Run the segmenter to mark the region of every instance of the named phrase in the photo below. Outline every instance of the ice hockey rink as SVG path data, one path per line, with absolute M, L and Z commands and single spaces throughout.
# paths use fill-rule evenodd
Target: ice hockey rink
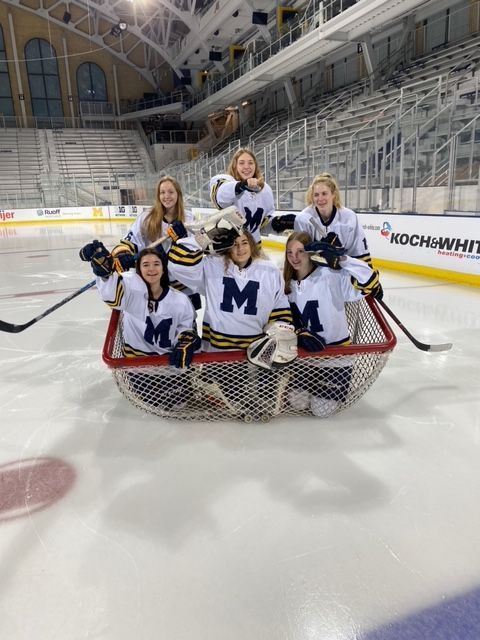
M 399 341 L 378 380 L 355 406 L 329 419 L 281 417 L 267 423 L 175 422 L 139 412 L 121 395 L 100 356 L 109 313 L 93 288 L 19 334 L 0 333 L 1 374 L 0 547 L 1 569 L 0 638 L 7 640 L 426 640 L 478 640 L 480 632 L 480 295 L 479 289 L 386 271 L 382 275 L 386 301 L 417 339 L 431 343 L 454 342 L 451 352 L 427 353 L 420 351 L 392 324 Z M 97 236 L 111 247 L 126 230 L 121 224 L 93 223 L 1 228 L 1 268 L 0 319 L 21 325 L 93 279 L 88 265 L 79 261 L 78 248 Z

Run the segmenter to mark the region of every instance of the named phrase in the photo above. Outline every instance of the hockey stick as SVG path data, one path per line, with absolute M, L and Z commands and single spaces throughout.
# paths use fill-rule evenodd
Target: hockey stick
M 203 400 L 205 398 L 219 401 L 224 408 L 231 412 L 232 416 L 236 417 L 240 415 L 238 409 L 225 395 L 220 386 L 217 382 L 208 382 L 201 379 L 202 364 L 199 366 L 198 372 L 192 381 L 192 385 L 197 392 L 201 393 L 199 400 Z
M 23 324 L 18 324 L 10 323 L 0 320 L 0 331 L 11 333 L 18 333 L 23 331 L 64 305 L 91 288 L 96 284 L 96 280 L 93 280 L 71 294 L 31 320 Z M 231 216 L 237 210 L 233 207 L 221 211 L 205 220 L 201 222 L 186 224 L 187 228 L 197 229 L 201 230 L 206 222 L 217 222 L 227 216 Z M 167 235 L 151 243 L 147 248 L 154 248 L 170 237 Z
M 51 307 L 47 309 L 42 313 L 31 320 L 23 324 L 18 324 L 10 323 L 0 320 L 0 331 L 11 333 L 18 333 L 23 331 L 69 302 L 91 288 L 96 285 L 96 280 L 93 280 L 71 294 Z M 149 245 L 149 248 L 153 248 L 163 240 L 161 239 Z
M 277 383 L 275 391 L 276 396 L 272 411 L 267 420 L 265 414 L 262 418 L 262 421 L 265 422 L 270 420 L 270 418 L 275 417 L 281 415 L 284 411 L 286 400 L 287 390 L 290 382 L 292 378 L 292 370 L 282 373 L 280 379 Z
M 448 351 L 453 347 L 452 343 L 448 343 L 433 345 L 421 342 L 417 339 L 407 330 L 403 324 L 383 300 L 375 300 L 385 311 L 415 346 L 420 350 L 425 351 L 437 352 Z M 311 221 L 316 230 L 324 237 L 324 233 L 320 226 L 318 220 L 312 219 Z
M 43 312 L 43 313 L 24 324 L 16 324 L 10 323 L 0 320 L 0 331 L 12 333 L 18 333 L 26 329 L 56 310 L 95 285 L 97 281 L 93 280 Z
M 425 351 L 438 352 L 447 351 L 451 349 L 453 345 L 450 343 L 439 344 L 433 345 L 424 343 L 415 338 L 405 327 L 403 324 L 387 305 L 383 300 L 375 300 L 385 311 L 415 346 L 420 350 Z
M 321 239 L 324 239 L 326 236 L 326 230 L 322 228 L 318 219 L 312 218 L 311 217 L 311 222 L 315 229 L 319 234 Z M 318 214 L 318 209 L 317 212 Z

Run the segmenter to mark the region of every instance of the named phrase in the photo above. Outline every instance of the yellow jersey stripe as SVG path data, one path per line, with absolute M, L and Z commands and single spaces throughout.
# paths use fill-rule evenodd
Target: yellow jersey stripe
M 123 283 L 122 277 L 119 277 L 117 282 L 115 296 L 114 300 L 110 301 L 106 301 L 106 304 L 111 307 L 119 307 L 123 299 L 125 293 Z

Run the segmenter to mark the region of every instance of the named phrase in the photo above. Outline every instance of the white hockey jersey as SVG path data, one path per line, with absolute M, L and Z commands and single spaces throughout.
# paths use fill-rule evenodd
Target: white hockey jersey
M 226 174 L 218 174 L 210 179 L 210 189 L 211 199 L 220 210 L 229 206 L 235 206 L 245 218 L 246 222 L 245 227 L 252 235 L 257 243 L 261 243 L 260 229 L 266 218 L 270 217 L 275 211 L 275 207 L 272 189 L 266 183 L 262 190 L 258 192 L 243 191 L 238 195 L 235 194 L 235 188 L 238 183 L 233 177 Z
M 348 255 L 366 261 L 371 267 L 371 259 L 366 238 L 363 230 L 356 213 L 352 210 L 344 207 L 337 209 L 334 207 L 330 220 L 326 223 L 323 222 L 321 217 L 317 212 L 314 206 L 309 206 L 297 215 L 294 222 L 294 231 L 302 231 L 307 233 L 311 236 L 313 241 L 319 241 L 330 232 L 335 232 L 339 238 Z
M 359 300 L 362 296 L 361 292 L 352 286 L 352 281 L 358 282 L 360 290 L 363 283 L 369 282 L 373 274 L 372 270 L 364 261 L 353 258 L 347 257 L 341 263 L 343 268 L 337 271 L 325 267 L 317 266 L 307 277 L 300 281 L 291 280 L 291 292 L 287 295 L 291 306 L 294 323 L 297 328 L 304 327 L 313 333 L 322 337 L 328 345 L 346 345 L 350 343 L 350 336 L 345 311 L 345 302 Z
M 187 286 L 205 295 L 206 301 L 202 332 L 202 348 L 207 351 L 246 349 L 249 344 L 263 335 L 265 326 L 269 321 L 282 320 L 291 323 L 292 317 L 288 301 L 284 291 L 283 277 L 278 268 L 268 260 L 256 259 L 242 270 L 231 261 L 225 266 L 224 256 L 204 255 L 193 237 L 179 240 L 172 248 L 169 254 L 169 274 Z
M 134 272 L 128 272 L 121 275 L 114 272 L 107 280 L 97 276 L 96 281 L 97 288 L 102 299 L 111 307 L 123 311 L 123 335 L 124 339 L 123 352 L 125 357 L 129 357 L 164 354 L 171 351 L 175 345 L 179 335 L 184 331 L 192 331 L 194 324 L 195 312 L 191 303 L 187 296 L 173 289 L 167 289 L 158 301 L 149 301 L 147 286 L 140 276 Z

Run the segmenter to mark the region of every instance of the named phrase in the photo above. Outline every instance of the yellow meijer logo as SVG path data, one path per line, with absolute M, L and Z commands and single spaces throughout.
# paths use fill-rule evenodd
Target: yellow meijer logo
M 103 217 L 103 212 L 102 207 L 93 207 L 92 209 L 93 217 Z

